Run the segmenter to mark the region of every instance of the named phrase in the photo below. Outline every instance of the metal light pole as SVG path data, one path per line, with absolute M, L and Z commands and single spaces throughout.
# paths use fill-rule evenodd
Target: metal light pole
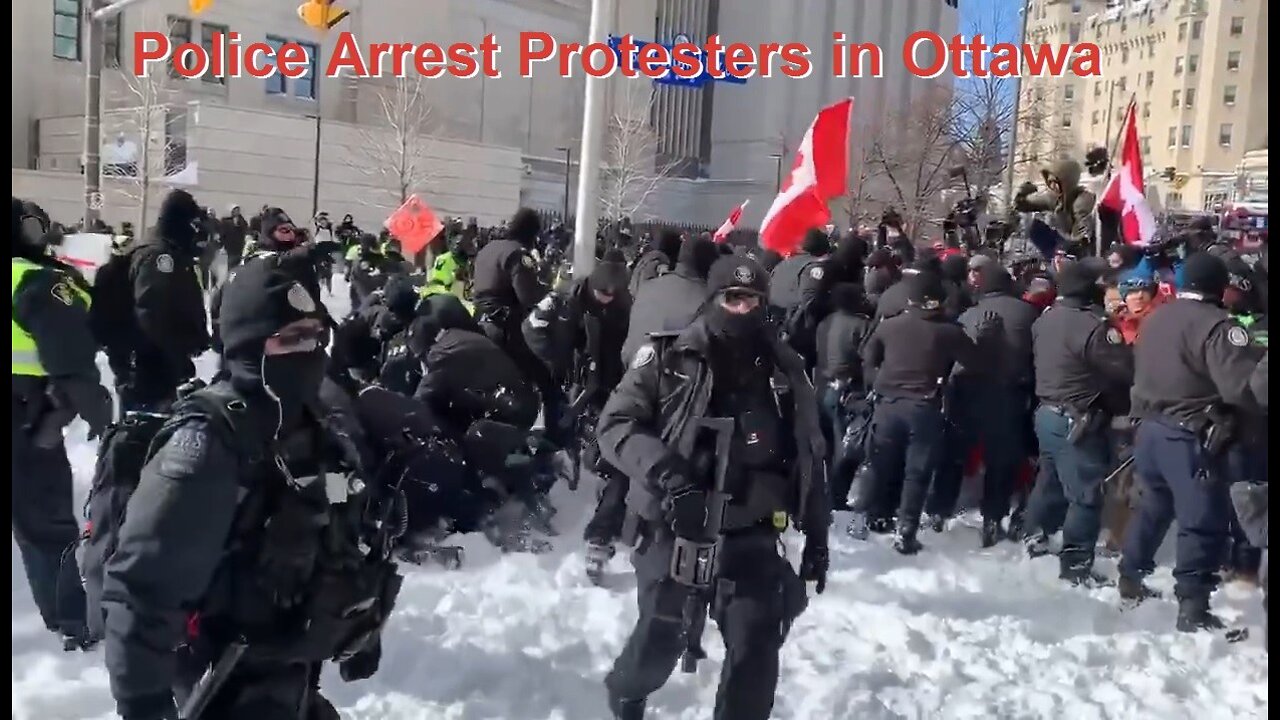
M 775 194 L 780 193 L 781 180 L 782 176 L 782 169 L 784 156 L 780 153 L 774 153 L 769 156 L 775 161 Z
M 562 221 L 568 223 L 570 211 L 570 195 L 571 191 L 570 187 L 571 177 L 571 147 L 565 146 L 556 149 L 565 153 L 564 203 Z
M 597 217 L 596 195 L 599 178 L 605 116 L 605 79 L 588 76 L 585 80 L 585 96 L 583 122 L 583 134 L 580 151 L 580 167 L 577 194 L 577 211 L 573 269 L 574 277 L 584 277 L 591 272 L 595 261 L 595 245 Z M 589 43 L 606 43 L 608 32 L 607 28 L 615 12 L 616 0 L 592 0 L 589 36 Z
M 1019 117 L 1021 108 L 1021 72 L 1015 78 L 1014 92 L 1015 100 L 1012 123 L 1009 135 L 1009 143 L 1006 160 L 1007 166 L 1005 182 L 1003 203 L 1006 213 L 1012 209 L 1015 175 L 1016 154 L 1018 138 Z M 1021 11 L 1022 17 L 1022 26 L 1020 42 L 1025 43 L 1030 15 L 1030 0 L 1024 0 Z
M 313 162 L 312 207 L 312 218 L 316 217 L 319 212 L 319 190 L 321 170 L 322 126 L 322 120 L 320 114 L 306 116 L 315 120 L 315 130 L 314 134 L 315 140 Z

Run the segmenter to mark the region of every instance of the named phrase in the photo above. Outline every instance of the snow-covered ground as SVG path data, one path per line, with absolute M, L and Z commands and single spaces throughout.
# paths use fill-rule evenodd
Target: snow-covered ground
M 1135 718 L 1226 720 L 1266 717 L 1268 661 L 1262 645 L 1260 596 L 1256 590 L 1230 585 L 1215 596 L 1215 607 L 1227 622 L 1251 626 L 1252 638 L 1240 643 L 1173 631 L 1175 604 L 1167 598 L 1121 612 L 1115 589 L 1073 589 L 1058 582 L 1054 557 L 1028 561 L 1013 543 L 981 551 L 976 529 L 962 522 L 942 535 L 925 534 L 926 551 L 913 558 L 901 558 L 880 537 L 864 543 L 833 533 L 830 583 L 795 624 L 784 650 L 774 718 L 795 720 Z M 624 555 L 612 561 L 610 589 L 590 586 L 582 576 L 581 532 L 591 499 L 589 480 L 576 495 L 556 487 L 562 536 L 551 554 L 503 556 L 478 538 L 463 538 L 468 564 L 461 571 L 411 568 L 387 632 L 381 672 L 368 681 L 344 685 L 334 671 L 325 675 L 323 689 L 347 717 L 372 720 L 600 720 L 607 717 L 601 681 L 635 620 L 634 582 Z M 14 546 L 12 555 L 12 717 L 16 720 L 72 720 L 114 717 L 101 652 L 66 654 L 39 621 Z M 709 718 L 723 650 L 709 627 L 706 645 L 711 657 L 694 676 L 676 674 L 651 700 L 650 716 L 658 720 Z M 68 430 L 68 446 L 81 494 L 89 482 L 95 451 L 79 421 Z M 1169 542 L 1151 584 L 1172 597 Z M 335 280 L 333 310 L 345 310 L 345 285 Z M 790 556 L 798 563 L 799 538 L 790 538 Z M 208 355 L 199 364 L 207 377 L 214 365 Z M 1100 569 L 1114 575 L 1114 561 L 1102 561 Z

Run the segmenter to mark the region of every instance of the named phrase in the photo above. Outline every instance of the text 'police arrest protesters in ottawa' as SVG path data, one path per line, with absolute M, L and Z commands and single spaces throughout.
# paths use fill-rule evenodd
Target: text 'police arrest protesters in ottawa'
M 317 690 L 322 664 L 338 661 L 344 680 L 364 679 L 375 672 L 380 658 L 380 632 L 401 582 L 376 523 L 379 489 L 366 477 L 347 422 L 320 404 L 327 334 L 324 310 L 305 287 L 314 279 L 314 265 L 307 256 L 282 255 L 251 260 L 238 270 L 234 288 L 223 298 L 221 322 L 227 379 L 182 398 L 156 439 L 119 528 L 115 551 L 95 559 L 102 564 L 101 608 L 89 613 L 105 620 L 106 664 L 118 711 L 125 720 L 162 720 L 181 717 L 328 720 L 338 715 Z M 195 682 L 212 667 L 220 684 Z M 95 562 L 86 558 L 86 578 L 93 578 Z

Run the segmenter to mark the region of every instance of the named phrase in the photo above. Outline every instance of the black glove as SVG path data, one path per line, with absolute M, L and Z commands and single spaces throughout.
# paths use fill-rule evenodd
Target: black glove
M 985 311 L 979 319 L 976 330 L 979 337 L 988 337 L 994 335 L 999 332 L 1003 331 L 1003 321 L 1001 317 L 993 311 Z
M 829 559 L 827 539 L 824 530 L 822 536 L 814 535 L 806 536 L 806 542 L 803 550 L 799 573 L 800 579 L 805 582 L 815 582 L 817 595 L 824 593 L 829 564 Z
M 301 595 L 313 573 L 318 553 L 318 516 L 295 509 L 290 511 L 276 513 L 269 519 L 265 529 L 259 565 L 260 584 L 271 594 L 273 602 L 283 608 L 292 607 L 302 600 Z
M 109 392 L 98 383 L 90 380 L 76 378 L 55 380 L 55 392 L 65 399 L 69 407 L 86 422 L 89 427 L 88 437 L 92 440 L 101 436 L 111 422 L 113 413 L 113 403 Z
M 1028 181 L 1019 186 L 1017 197 L 1024 197 L 1033 194 L 1037 191 L 1037 186 L 1033 183 Z
M 706 492 L 693 488 L 684 488 L 669 495 L 663 503 L 666 519 L 677 537 L 692 539 L 700 539 L 705 532 L 707 520 L 707 503 Z
M 380 639 L 375 639 L 369 646 L 339 664 L 340 676 L 344 682 L 352 682 L 367 679 L 375 674 L 379 666 L 382 653 Z
M 178 709 L 171 693 L 162 693 L 126 700 L 117 700 L 117 714 L 124 720 L 178 720 Z

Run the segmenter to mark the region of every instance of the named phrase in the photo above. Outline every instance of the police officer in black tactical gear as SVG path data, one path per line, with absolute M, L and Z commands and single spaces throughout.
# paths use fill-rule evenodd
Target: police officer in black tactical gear
M 47 253 L 48 219 L 38 207 L 12 197 L 11 220 L 12 311 L 11 416 L 11 452 L 12 528 L 35 603 L 47 628 L 63 636 L 65 648 L 88 647 L 94 640 L 85 632 L 85 598 L 73 555 L 67 551 L 76 544 L 80 532 L 73 511 L 73 478 L 62 436 L 63 427 L 78 415 L 88 423 L 90 439 L 100 436 L 112 418 L 112 401 L 106 389 L 102 387 L 95 361 L 97 347 L 88 324 L 90 292 L 73 270 Z
M 1126 414 L 1126 391 L 1133 379 L 1132 354 L 1118 330 L 1108 323 L 1102 304 L 1104 294 L 1096 267 L 1072 261 L 1057 274 L 1058 298 L 1032 325 L 1035 391 L 1039 404 L 1033 418 L 1039 453 L 1039 470 L 1025 515 L 1026 545 L 1030 557 L 1047 553 L 1047 538 L 1059 530 L 1063 532 L 1063 547 L 1059 554 L 1061 579 L 1075 584 L 1091 582 L 1095 546 L 1100 532 L 1104 491 L 1102 484 L 1110 465 L 1108 431 L 1112 417 Z
M 770 288 L 768 297 L 771 312 L 782 318 L 809 299 L 801 293 L 803 281 L 806 275 L 815 280 L 821 280 L 825 271 L 824 260 L 832 250 L 829 236 L 821 228 L 813 228 L 807 232 L 801 244 L 801 251 L 780 262 L 771 272 Z M 817 286 L 806 283 L 806 290 L 812 292 Z
M 895 547 L 901 554 L 914 554 L 922 548 L 917 538 L 919 521 L 943 438 L 943 402 L 945 384 L 957 363 L 978 373 L 987 367 L 994 352 L 990 342 L 999 335 L 999 316 L 989 310 L 976 325 L 975 337 L 971 339 L 959 325 L 947 319 L 942 308 L 946 295 L 941 278 L 932 272 L 921 272 L 904 279 L 910 291 L 907 311 L 882 321 L 873 332 L 863 349 L 864 373 L 874 377 L 873 386 L 876 395 L 870 453 L 874 490 L 865 495 L 868 507 L 857 507 L 878 530 L 887 526 L 895 500 L 899 499 Z
M 544 421 L 548 428 L 558 428 L 561 423 L 562 397 L 546 367 L 528 347 L 521 328 L 524 320 L 549 289 L 539 281 L 536 262 L 530 252 L 535 247 L 541 227 L 541 220 L 534 210 L 522 208 L 515 213 L 507 227 L 507 238 L 491 241 L 481 248 L 474 261 L 473 300 L 477 315 L 487 336 L 503 349 L 538 388 L 544 408 Z
M 818 593 L 825 588 L 830 513 L 823 464 L 825 450 L 818 424 L 815 399 L 798 356 L 774 337 L 764 316 L 768 279 L 755 261 L 735 255 L 720 258 L 709 272 L 708 289 L 713 295 L 702 315 L 683 331 L 660 336 L 641 348 L 601 414 L 598 437 L 604 458 L 630 476 L 628 531 L 638 541 L 633 555 L 641 617 L 605 681 L 614 717 L 632 720 L 643 717 L 647 697 L 666 682 L 683 650 L 697 646 L 700 614 L 690 610 L 690 591 L 672 571 L 673 548 L 719 542 L 712 616 L 720 627 L 726 648 L 714 718 L 721 720 L 766 719 L 771 713 L 779 671 L 779 650 L 792 623 L 807 603 L 803 581 L 816 581 Z M 799 577 L 778 553 L 780 534 L 792 522 L 807 535 Z M 711 505 L 724 509 L 715 538 L 707 538 Z M 706 431 L 713 418 L 721 418 L 720 432 Z M 715 502 L 728 494 L 727 506 Z
M 842 441 L 847 427 L 854 421 L 866 421 L 870 410 L 866 402 L 866 387 L 863 376 L 860 349 L 871 332 L 873 310 L 857 284 L 840 282 L 831 289 L 833 310 L 817 327 L 816 339 L 817 361 L 814 372 L 814 383 L 818 393 L 825 435 L 831 455 L 830 487 L 833 508 L 844 509 L 853 474 L 862 460 L 861 444 L 846 448 Z
M 315 266 L 278 258 L 257 260 L 242 267 L 223 305 L 223 335 L 230 378 L 181 399 L 154 443 L 118 531 L 118 545 L 105 561 L 101 608 L 106 627 L 106 662 L 118 713 L 126 720 L 146 720 L 182 718 L 337 719 L 337 712 L 318 693 L 319 670 L 326 659 L 339 661 L 344 680 L 368 678 L 378 667 L 380 633 L 401 581 L 387 558 L 379 489 L 370 485 L 351 419 L 324 406 L 320 399 L 325 360 L 326 322 L 301 281 Z
M 546 365 L 557 385 L 568 388 L 571 401 L 564 420 L 579 426 L 573 431 L 565 430 L 573 443 L 587 442 L 587 457 L 572 453 L 571 460 L 598 470 L 605 481 L 595 511 L 584 532 L 588 545 L 587 558 L 589 573 L 613 556 L 613 542 L 621 531 L 628 483 L 625 475 L 596 461 L 598 452 L 588 430 L 584 435 L 580 426 L 587 425 L 592 431 L 599 411 L 626 369 L 621 360 L 623 342 L 627 336 L 631 301 L 626 289 L 628 277 L 621 252 L 610 250 L 586 279 L 576 281 L 563 292 L 552 293 L 543 298 L 526 319 L 523 330 L 528 345 Z
M 622 350 L 623 363 L 629 364 L 636 351 L 647 342 L 650 333 L 682 330 L 690 324 L 700 311 L 707 298 L 706 277 L 712 265 L 719 257 L 714 242 L 705 238 L 698 237 L 689 239 L 680 246 L 678 258 L 674 270 L 643 284 L 638 294 L 634 296 L 627 337 Z
M 196 260 L 201 253 L 204 212 L 187 191 L 174 190 L 162 201 L 157 224 L 149 238 L 131 250 L 130 263 L 133 314 L 131 326 L 125 333 L 131 338 L 127 362 L 127 379 L 121 383 L 121 402 L 125 409 L 162 410 L 175 398 L 177 387 L 196 374 L 192 359 L 211 347 L 204 301 Z
M 1233 481 L 1229 456 L 1239 451 L 1240 419 L 1246 411 L 1261 411 L 1250 387 L 1251 376 L 1265 352 L 1251 343 L 1249 333 L 1220 305 L 1230 277 L 1224 261 L 1207 253 L 1196 253 L 1185 262 L 1183 286 L 1176 299 L 1159 307 L 1145 320 L 1134 351 L 1135 373 L 1132 394 L 1132 415 L 1141 420 L 1134 442 L 1135 472 L 1145 483 L 1137 514 L 1128 527 L 1120 565 L 1122 597 L 1139 600 L 1150 594 L 1140 582 L 1154 567 L 1154 556 L 1172 521 L 1178 522 L 1175 592 L 1179 605 L 1177 628 L 1181 631 L 1222 629 L 1224 623 L 1209 611 L 1210 595 L 1219 583 L 1218 572 L 1227 544 L 1232 512 L 1228 488 Z
M 352 313 L 362 308 L 384 285 L 393 272 L 394 263 L 381 248 L 376 237 L 367 233 L 360 236 L 358 253 L 347 274 L 350 284 L 350 296 Z
M 682 241 L 679 232 L 672 229 L 665 228 L 658 231 L 655 245 L 641 254 L 636 260 L 632 269 L 628 289 L 633 298 L 638 296 L 639 288 L 648 281 L 673 270 L 676 266 L 682 246 Z
M 947 420 L 947 442 L 926 507 L 933 529 L 941 531 L 944 519 L 953 515 L 963 476 L 964 465 L 976 445 L 981 442 L 985 466 L 982 505 L 983 526 L 981 540 L 983 547 L 990 547 L 1004 537 L 1003 519 L 1008 513 L 1018 471 L 1028 452 L 1024 442 L 1024 426 L 1034 387 L 1032 327 L 1039 315 L 1038 309 L 1013 294 L 1013 279 L 1003 267 L 993 264 L 979 264 L 975 271 L 978 302 L 960 315 L 960 322 L 971 336 L 975 336 L 979 324 L 989 311 L 999 316 L 1003 330 L 996 339 L 998 350 L 990 360 L 997 366 L 979 374 L 967 366 L 955 375 L 949 388 L 948 402 L 951 412 Z
M 342 322 L 335 331 L 329 367 L 331 377 L 351 393 L 357 384 L 372 382 L 379 378 L 383 368 L 389 359 L 404 357 L 408 354 L 405 339 L 406 332 L 413 319 L 418 300 L 417 290 L 407 276 L 397 275 L 388 280 L 378 302 L 367 306 Z M 399 384 L 391 389 L 410 396 L 416 388 L 416 379 L 411 385 Z

